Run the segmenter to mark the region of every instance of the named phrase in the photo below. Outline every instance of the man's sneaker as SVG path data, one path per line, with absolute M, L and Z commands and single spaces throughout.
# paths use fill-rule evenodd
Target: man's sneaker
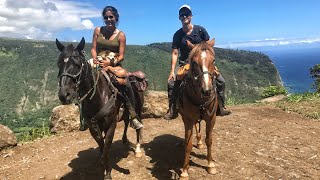
M 178 117 L 178 113 L 177 112 L 173 113 L 172 114 L 170 110 L 166 115 L 165 114 L 163 118 L 166 120 L 170 120 L 175 119 Z
M 144 127 L 142 123 L 136 118 L 132 119 L 130 122 L 130 126 L 134 129 L 139 129 Z

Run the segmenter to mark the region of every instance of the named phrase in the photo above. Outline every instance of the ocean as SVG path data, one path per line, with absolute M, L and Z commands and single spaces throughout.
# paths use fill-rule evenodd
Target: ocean
M 311 78 L 310 73 L 310 68 L 317 64 L 320 64 L 320 43 L 311 43 L 309 44 L 293 44 L 289 45 L 269 46 L 252 47 L 242 48 L 245 50 L 261 52 L 269 56 L 269 57 L 275 65 L 278 70 L 284 85 L 290 93 L 296 93 L 315 92 L 315 88 L 313 86 L 314 79 Z
M 314 81 L 310 75 L 310 68 L 317 64 L 320 64 L 320 47 L 314 47 L 310 48 L 282 48 L 276 49 L 262 50 L 262 52 L 269 56 L 275 65 L 278 70 L 283 82 L 285 87 L 288 89 L 289 93 L 295 93 L 314 92 L 315 90 L 312 85 Z

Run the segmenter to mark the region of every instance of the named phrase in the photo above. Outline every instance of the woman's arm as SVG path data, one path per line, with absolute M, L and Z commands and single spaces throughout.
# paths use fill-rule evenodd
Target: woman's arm
M 119 37 L 119 44 L 120 42 L 119 51 L 119 55 L 116 60 L 115 64 L 116 64 L 124 60 L 125 51 L 126 47 L 126 38 L 125 34 L 121 31 Z
M 91 55 L 92 59 L 93 57 L 94 63 L 98 63 L 97 58 L 97 50 L 96 52 L 97 44 L 97 39 L 100 32 L 100 27 L 96 27 L 94 31 L 92 41 Z

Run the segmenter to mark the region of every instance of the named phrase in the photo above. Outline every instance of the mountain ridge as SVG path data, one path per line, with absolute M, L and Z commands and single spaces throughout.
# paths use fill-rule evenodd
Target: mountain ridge
M 51 112 L 52 108 L 60 104 L 57 97 L 58 85 L 58 78 L 57 80 L 58 69 L 56 63 L 59 54 L 54 41 L 38 41 L 0 38 L 0 58 L 2 66 L 0 68 L 1 83 L 0 92 L 0 103 L 7 106 L 0 106 L 0 122 L 12 128 L 16 132 L 28 130 L 32 127 L 41 127 L 47 124 L 47 119 Z M 228 100 L 237 103 L 253 102 L 260 98 L 259 94 L 263 88 L 272 85 L 281 85 L 281 81 L 277 70 L 268 57 L 261 53 L 215 48 L 216 52 L 216 63 L 226 81 L 226 94 Z M 166 91 L 167 85 L 167 78 L 169 73 L 171 60 L 170 43 L 159 43 L 158 47 L 154 44 L 146 45 L 128 45 L 126 51 L 126 56 L 122 66 L 130 71 L 141 70 L 146 73 L 149 84 L 149 90 Z M 87 53 L 87 58 L 90 58 L 89 51 L 90 53 L 91 43 L 86 43 L 85 50 Z M 65 45 L 71 43 L 77 46 L 77 43 L 71 42 L 61 42 Z

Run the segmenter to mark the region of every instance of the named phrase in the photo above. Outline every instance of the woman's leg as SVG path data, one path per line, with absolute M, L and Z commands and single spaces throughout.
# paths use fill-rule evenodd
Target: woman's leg
M 135 102 L 135 98 L 133 90 L 130 82 L 128 80 L 125 88 L 126 88 L 125 92 L 127 97 L 126 104 L 127 107 L 129 111 L 130 115 L 130 122 L 132 128 L 137 129 L 143 128 L 143 126 L 141 122 L 137 119 L 139 118 L 136 113 L 135 108 L 136 103 Z

